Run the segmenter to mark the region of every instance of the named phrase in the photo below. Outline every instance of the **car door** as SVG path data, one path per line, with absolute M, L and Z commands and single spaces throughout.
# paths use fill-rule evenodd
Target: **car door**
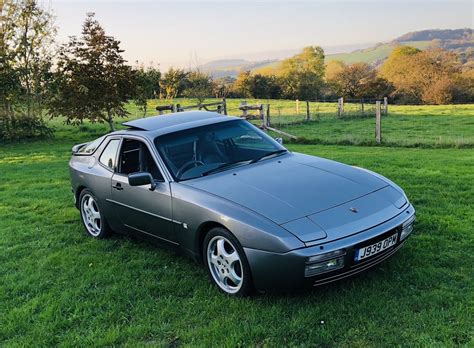
M 142 139 L 129 137 L 124 137 L 120 149 L 119 155 L 118 168 L 111 181 L 112 189 L 111 198 L 116 207 L 116 215 L 125 227 L 133 232 L 138 232 L 153 236 L 170 242 L 175 243 L 175 237 L 173 231 L 171 196 L 169 183 L 165 180 L 146 142 Z M 129 185 L 128 180 L 128 174 L 136 172 L 149 172 L 154 178 L 156 185 L 155 190 L 150 191 L 150 185 L 134 186 Z

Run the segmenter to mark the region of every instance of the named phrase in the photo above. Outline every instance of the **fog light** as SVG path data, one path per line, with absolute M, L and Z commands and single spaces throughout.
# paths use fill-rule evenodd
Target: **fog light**
M 402 227 L 402 231 L 400 236 L 400 240 L 403 240 L 411 234 L 413 230 L 413 224 L 415 220 L 415 216 L 413 216 L 413 217 L 404 223 L 403 223 Z
M 305 268 L 305 276 L 307 277 L 335 270 L 344 267 L 344 260 L 345 250 L 337 250 L 335 251 L 309 257 L 307 260 Z

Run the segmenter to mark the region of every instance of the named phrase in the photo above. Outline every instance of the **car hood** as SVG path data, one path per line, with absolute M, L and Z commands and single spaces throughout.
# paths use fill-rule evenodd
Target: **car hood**
M 234 202 L 258 213 L 280 225 L 303 217 L 307 217 L 316 223 L 315 214 L 319 213 L 370 194 L 388 186 L 387 182 L 363 170 L 322 158 L 295 153 L 289 153 L 285 155 L 204 177 L 187 181 L 182 183 L 199 189 Z

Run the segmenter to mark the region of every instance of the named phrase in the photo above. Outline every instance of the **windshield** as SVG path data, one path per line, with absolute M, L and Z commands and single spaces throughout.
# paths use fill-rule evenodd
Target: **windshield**
M 263 159 L 278 155 L 287 151 L 282 146 L 256 127 L 243 120 L 233 120 L 184 130 L 159 136 L 155 140 L 155 145 L 170 171 L 177 180 L 186 180 L 211 174 L 238 166 L 251 164 Z

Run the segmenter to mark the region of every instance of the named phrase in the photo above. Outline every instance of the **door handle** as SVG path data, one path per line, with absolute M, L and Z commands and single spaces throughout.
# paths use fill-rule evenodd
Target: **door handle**
M 124 189 L 123 188 L 120 183 L 117 183 L 111 187 L 113 188 L 120 191 Z

